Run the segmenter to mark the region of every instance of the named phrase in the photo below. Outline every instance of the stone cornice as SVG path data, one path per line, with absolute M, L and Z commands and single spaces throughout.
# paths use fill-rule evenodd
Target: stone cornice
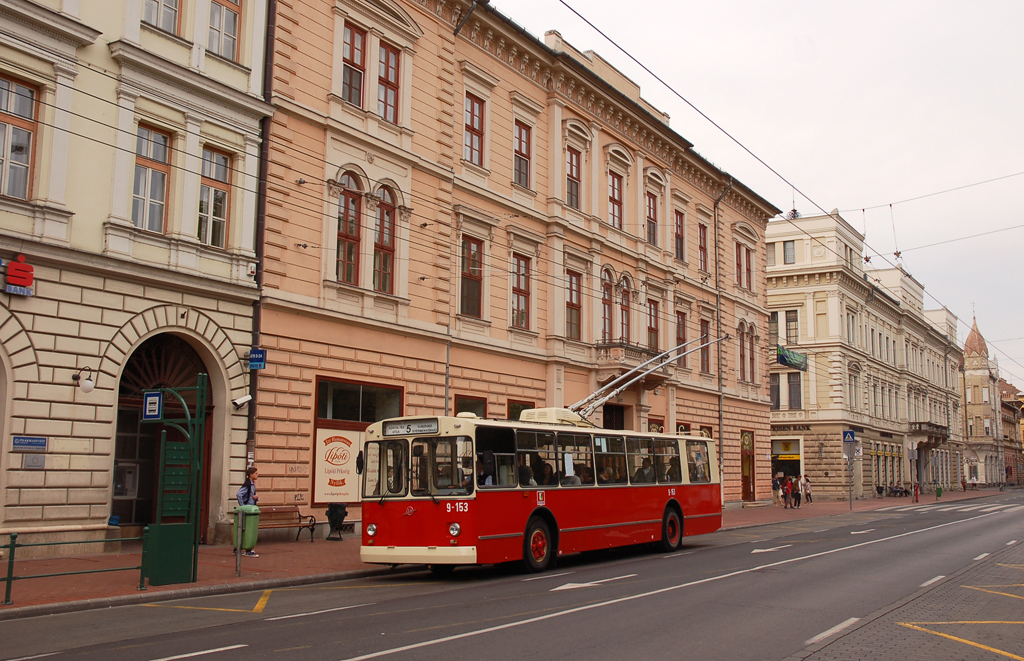
M 29 26 L 33 29 L 50 35 L 76 48 L 92 44 L 103 32 L 90 27 L 78 20 L 35 3 L 27 0 L 0 0 L 0 19 L 5 18 L 13 22 L 21 23 Z

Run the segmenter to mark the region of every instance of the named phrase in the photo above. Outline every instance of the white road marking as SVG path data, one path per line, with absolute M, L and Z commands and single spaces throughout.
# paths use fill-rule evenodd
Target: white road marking
M 977 561 L 982 559 L 988 556 L 990 554 L 988 553 L 984 553 L 974 558 L 973 560 Z
M 571 574 L 575 572 L 564 572 L 556 574 L 545 575 L 524 579 L 522 579 L 522 582 L 526 582 L 538 580 L 563 576 Z
M 879 509 L 875 511 L 887 511 L 896 509 L 896 508 L 900 506 L 890 506 L 886 507 L 880 508 Z
M 920 587 L 926 587 L 944 578 L 944 575 L 939 575 L 921 584 Z
M 1009 505 L 995 505 L 997 506 L 988 507 L 981 510 L 983 512 L 990 512 L 1010 507 Z
M 810 639 L 803 644 L 806 646 L 812 645 L 833 635 L 845 629 L 859 621 L 860 618 L 853 617 L 833 627 Z
M 863 534 L 874 531 L 876 529 L 866 529 L 868 530 L 852 531 L 851 530 L 851 535 Z
M 1017 540 L 1011 540 L 1005 545 L 1008 546 L 1012 545 L 1018 542 L 1017 541 Z
M 938 508 L 937 512 L 938 511 L 945 512 L 950 511 L 961 510 L 965 507 L 961 505 L 954 505 L 956 506 Z
M 353 605 L 322 610 L 282 616 L 278 616 L 264 619 L 264 621 L 274 621 L 315 615 L 366 606 L 375 605 L 372 603 L 363 604 Z
M 961 511 L 971 511 L 980 509 L 988 506 L 987 502 L 986 504 L 981 504 L 971 505 L 963 507 Z
M 939 524 L 918 530 L 902 533 L 888 537 L 870 540 L 847 546 L 756 566 L 719 575 L 601 602 L 594 603 L 494 626 L 380 651 L 350 658 L 343 661 L 363 661 L 482 635 L 519 627 L 556 618 L 667 593 L 755 572 L 762 570 L 826 556 L 863 547 L 979 520 L 993 515 L 982 514 L 974 517 Z
M 812 534 L 823 533 L 821 532 L 826 532 L 829 530 L 827 529 L 823 529 L 821 530 L 813 531 Z
M 37 659 L 51 656 L 61 653 L 59 652 L 51 652 L 53 653 L 48 653 L 31 656 L 21 657 L 14 659 L 8 661 L 29 661 L 33 659 Z
M 605 579 L 584 583 L 568 583 L 550 590 L 552 591 L 556 591 L 576 589 L 580 588 L 597 586 L 601 584 L 613 581 L 637 576 L 637 573 L 628 575 Z
M 1019 511 L 1024 510 L 1024 505 L 1020 505 L 1020 506 L 1013 507 L 1010 509 L 1005 510 L 1004 513 L 1010 513 Z
M 244 644 L 238 644 L 240 645 L 235 645 L 179 655 L 171 656 L 153 660 L 154 661 L 173 661 L 179 659 L 189 658 L 209 654 L 248 647 Z
M 772 552 L 787 548 L 792 546 L 792 544 L 784 545 L 772 548 L 766 549 L 755 549 L 751 551 L 752 554 L 757 553 L 761 553 Z
M 925 508 L 930 506 L 926 505 L 920 505 L 916 506 L 902 507 L 895 511 L 904 512 L 911 511 Z

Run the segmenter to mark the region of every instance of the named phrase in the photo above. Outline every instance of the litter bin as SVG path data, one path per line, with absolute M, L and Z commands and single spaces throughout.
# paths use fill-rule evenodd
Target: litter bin
M 237 538 L 237 529 L 240 513 L 245 513 L 245 521 L 244 528 L 242 532 L 241 547 L 244 550 L 250 550 L 256 547 L 260 509 L 255 505 L 245 505 L 236 507 L 234 520 L 232 528 L 232 546 Z
M 936 496 L 937 498 L 941 498 L 942 492 L 942 487 L 940 486 L 938 486 L 936 490 Z

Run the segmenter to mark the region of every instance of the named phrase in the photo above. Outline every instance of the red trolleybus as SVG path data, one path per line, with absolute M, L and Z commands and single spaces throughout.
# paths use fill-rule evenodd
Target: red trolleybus
M 363 450 L 362 505 L 363 524 L 361 558 L 364 562 L 382 564 L 425 564 L 440 574 L 457 566 L 522 560 L 527 569 L 540 572 L 550 567 L 558 555 L 655 541 L 666 552 L 679 548 L 683 536 L 711 533 L 722 526 L 721 488 L 714 441 L 708 438 L 597 429 L 575 414 L 561 408 L 524 411 L 519 422 L 485 420 L 467 412 L 454 417 L 405 417 L 376 422 L 367 429 Z

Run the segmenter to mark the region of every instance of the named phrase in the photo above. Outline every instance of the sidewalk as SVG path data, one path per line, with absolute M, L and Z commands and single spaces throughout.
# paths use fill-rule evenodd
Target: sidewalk
M 195 583 L 154 587 L 138 592 L 139 570 L 132 570 L 15 581 L 12 590 L 13 606 L 0 606 L 0 620 L 46 614 L 158 601 L 204 595 L 265 589 L 346 579 L 395 571 L 388 568 L 361 563 L 359 556 L 360 537 L 348 534 L 342 542 L 322 540 L 261 542 L 257 547 L 258 558 L 242 557 L 242 576 L 235 577 L 235 557 L 230 546 L 200 546 L 198 572 L 199 580 Z M 722 529 L 742 528 L 846 513 L 851 510 L 848 502 L 825 501 L 805 505 L 799 509 L 785 509 L 780 506 L 725 509 Z M 15 576 L 21 576 L 133 566 L 139 565 L 141 546 L 136 542 L 134 550 L 127 542 L 122 553 L 15 561 Z M 913 506 L 913 498 L 871 498 L 853 503 L 853 512 L 865 512 L 898 505 Z M 977 491 L 944 493 L 939 502 L 955 502 L 999 493 L 994 488 Z M 933 494 L 919 499 L 922 505 L 937 502 Z M 5 558 L 0 564 L 5 576 L 7 563 Z

